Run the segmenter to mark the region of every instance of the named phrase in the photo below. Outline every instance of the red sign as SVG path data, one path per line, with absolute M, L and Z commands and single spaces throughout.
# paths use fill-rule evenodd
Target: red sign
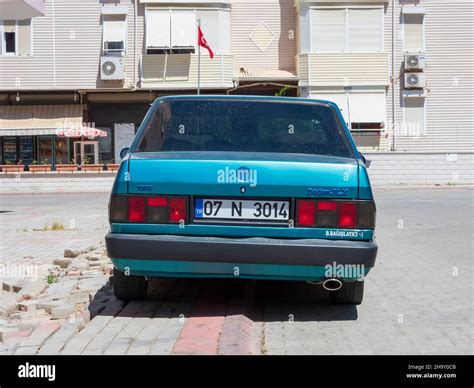
M 107 132 L 96 128 L 86 127 L 80 127 L 78 128 L 65 128 L 57 130 L 57 135 L 61 137 L 86 137 L 90 138 L 99 137 L 107 137 Z

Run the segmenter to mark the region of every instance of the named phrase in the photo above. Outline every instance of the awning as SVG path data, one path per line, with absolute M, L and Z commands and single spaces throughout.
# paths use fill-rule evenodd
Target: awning
M 19 20 L 28 19 L 39 16 L 45 16 L 45 5 L 44 0 L 0 0 L 0 20 Z
M 20 136 L 43 135 L 56 134 L 61 130 L 69 128 L 82 127 L 83 120 L 82 115 L 82 105 L 78 104 L 72 105 L 16 105 L 0 106 L 0 136 Z
M 106 5 L 104 5 L 102 9 L 102 15 L 127 15 L 128 11 L 128 10 L 127 6 Z
M 242 81 L 297 81 L 298 77 L 294 74 L 288 71 L 275 69 L 253 68 L 241 68 L 239 72 L 239 79 Z

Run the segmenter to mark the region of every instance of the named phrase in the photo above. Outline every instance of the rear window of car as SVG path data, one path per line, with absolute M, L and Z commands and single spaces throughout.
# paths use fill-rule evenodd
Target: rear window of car
M 252 100 L 203 100 L 163 100 L 155 109 L 144 124 L 144 129 L 135 152 L 186 151 L 270 152 L 279 153 L 312 154 L 342 157 L 352 157 L 352 151 L 342 125 L 333 107 L 323 103 L 279 102 Z

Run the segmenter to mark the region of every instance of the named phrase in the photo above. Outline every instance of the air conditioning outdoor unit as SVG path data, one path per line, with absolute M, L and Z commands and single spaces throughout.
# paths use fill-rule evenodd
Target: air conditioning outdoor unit
M 405 89 L 417 89 L 424 88 L 426 85 L 426 79 L 425 74 L 421 73 L 405 73 L 404 76 L 404 83 Z
M 405 70 L 421 70 L 425 69 L 426 65 L 426 55 L 422 53 L 415 53 L 411 54 L 405 54 Z
M 102 56 L 100 64 L 100 72 L 101 80 L 105 81 L 116 80 L 124 80 L 125 78 L 124 65 L 123 58 L 119 57 L 111 56 Z

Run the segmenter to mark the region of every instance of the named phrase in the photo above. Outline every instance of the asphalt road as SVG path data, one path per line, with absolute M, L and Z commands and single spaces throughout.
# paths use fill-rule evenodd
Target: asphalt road
M 473 291 L 474 191 L 470 189 L 439 188 L 431 189 L 376 191 L 376 199 L 378 208 L 376 237 L 379 244 L 379 254 L 376 265 L 367 278 L 364 301 L 361 306 L 332 306 L 327 299 L 327 293 L 319 287 L 303 283 L 259 281 L 219 280 L 157 280 L 151 284 L 149 301 L 124 305 L 112 300 L 113 307 L 101 313 L 63 349 L 63 353 L 202 354 L 256 353 L 273 354 L 473 354 Z M 31 261 L 44 262 L 60 256 L 65 248 L 80 248 L 99 244 L 107 230 L 107 194 L 49 194 L 45 195 L 0 196 L 0 263 L 32 256 Z M 40 230 L 56 221 L 67 229 L 63 231 Z

